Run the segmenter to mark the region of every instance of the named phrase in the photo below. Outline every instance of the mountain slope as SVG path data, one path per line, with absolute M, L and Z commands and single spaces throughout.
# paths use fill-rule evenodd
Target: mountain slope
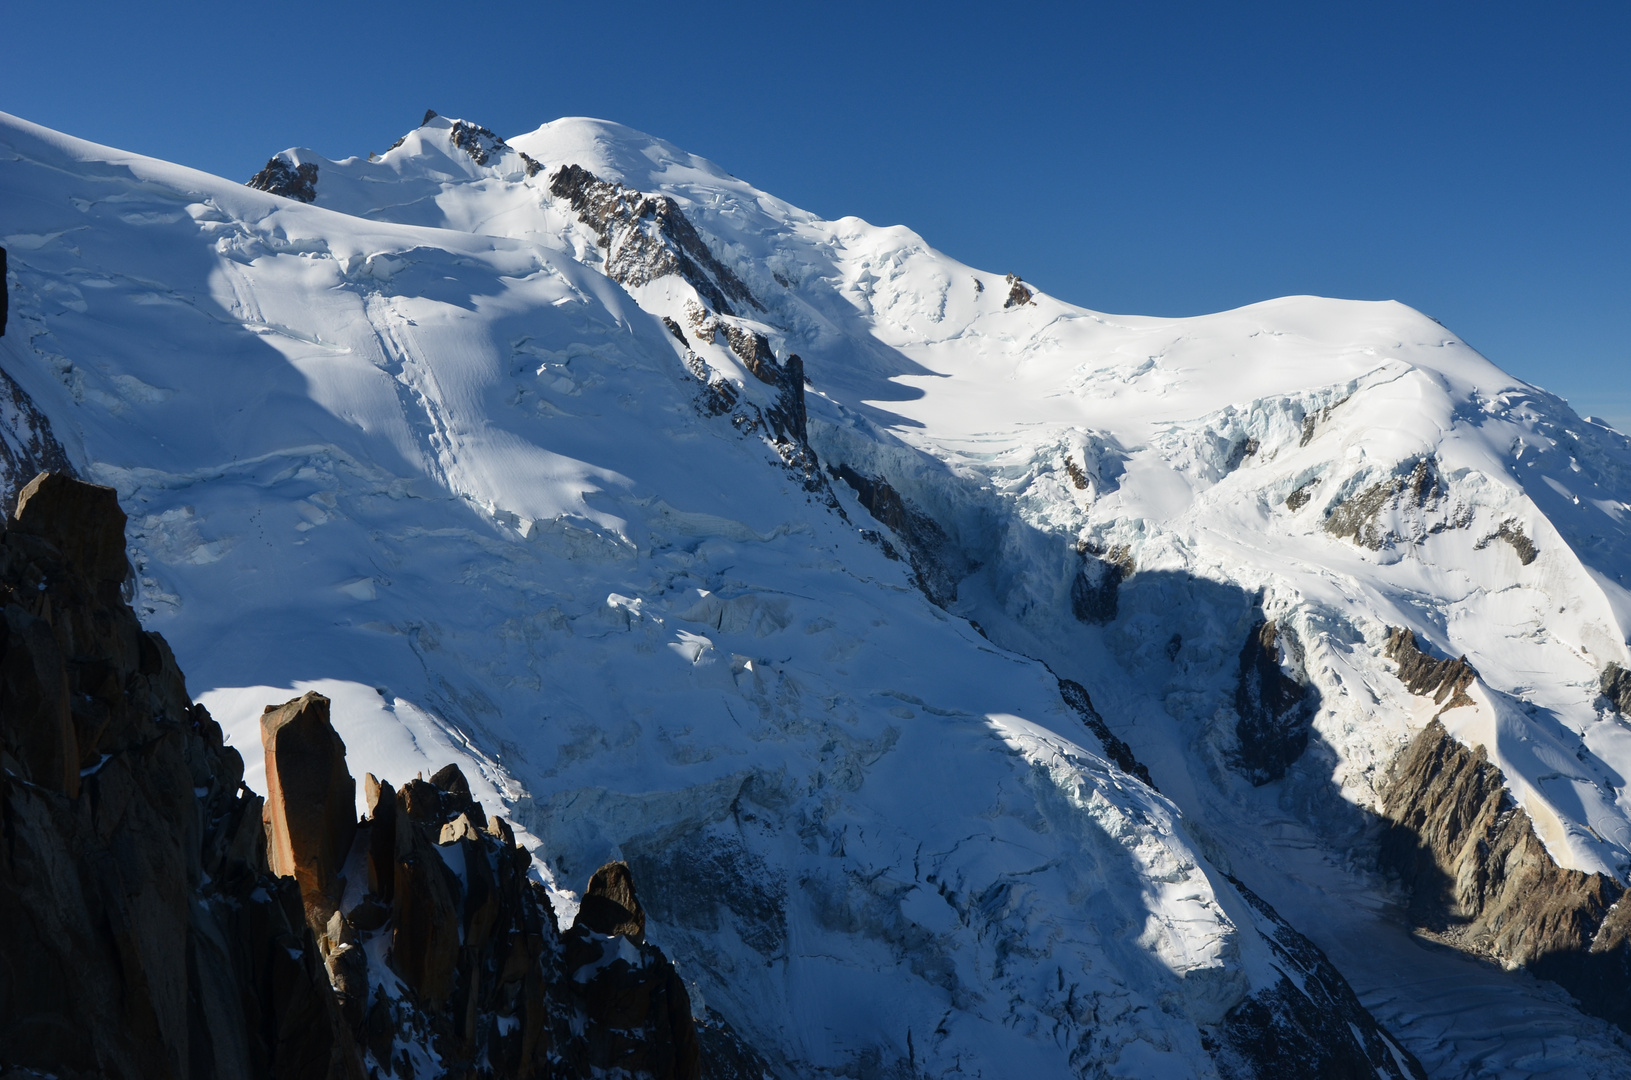
M 1627 657 L 1619 623 L 1625 441 L 1501 372 L 1408 308 L 1295 298 L 1188 321 L 1099 316 L 945 258 L 907 230 L 815 219 L 664 143 L 601 121 L 563 120 L 507 142 L 464 122 L 432 118 L 375 162 L 286 152 L 257 179 L 290 199 L 3 120 L 1 243 L 12 251 L 12 322 L 0 354 L 84 474 L 115 486 L 131 512 L 139 610 L 172 641 L 201 698 L 240 741 L 265 703 L 320 688 L 359 768 L 399 777 L 461 759 L 481 800 L 502 801 L 526 825 L 552 887 L 617 856 L 634 866 L 657 938 L 697 991 L 787 1073 L 1191 1075 L 1322 1067 L 1412 1071 L 1331 969 L 1254 892 L 1331 950 L 1385 922 L 1385 884 L 1359 866 L 1388 764 L 1427 720 L 1382 654 L 1389 625 L 1471 659 L 1481 676 L 1461 735 L 1485 742 L 1559 865 L 1624 876 L 1623 725 L 1595 700 L 1598 671 Z M 1413 1032 L 1425 996 L 1385 981 L 1452 969 L 1393 927 L 1357 987 L 1410 1047 L 1446 1071 L 1525 1067 L 1522 1032 L 1490 1052 L 1468 1014 Z M 1558 1003 L 1579 1070 L 1606 1076 L 1625 1065 L 1614 1034 Z M 1545 987 L 1482 975 L 1500 1017 L 1552 1007 Z M 1124 741 L 1162 795 L 1107 760 L 1092 724 Z M 1102 717 L 1061 699 L 1059 676 L 1087 686 Z M 1334 1008 L 1357 1026 L 1322 1031 L 1316 1013 Z

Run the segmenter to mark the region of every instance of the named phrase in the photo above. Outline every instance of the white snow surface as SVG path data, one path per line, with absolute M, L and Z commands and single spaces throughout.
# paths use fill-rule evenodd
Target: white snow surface
M 1235 872 L 1333 955 L 1367 1004 L 1438 1075 L 1628 1075 L 1619 1034 L 1574 1012 L 1555 989 L 1415 943 L 1358 851 L 1387 764 L 1434 712 L 1404 691 L 1380 651 L 1389 626 L 1410 626 L 1426 648 L 1477 667 L 1476 706 L 1443 714 L 1456 737 L 1487 747 L 1558 862 L 1626 880 L 1631 868 L 1631 732 L 1597 695 L 1598 673 L 1628 656 L 1631 442 L 1489 363 L 1444 327 L 1403 305 L 1292 297 L 1184 320 L 1103 315 L 1036 294 L 1009 308 L 1006 278 L 952 261 L 906 228 L 817 219 L 662 141 L 605 121 L 564 118 L 472 159 L 436 117 L 376 160 L 286 153 L 319 166 L 316 204 L 303 205 L 200 172 L 77 140 L 0 113 L 0 244 L 10 250 L 12 311 L 0 361 L 38 403 L 87 477 L 116 487 L 127 510 L 139 608 L 259 776 L 259 710 L 313 688 L 329 695 L 354 768 L 398 781 L 457 760 L 485 805 L 516 818 L 561 903 L 608 857 L 633 861 L 658 941 L 717 1009 L 781 1067 L 807 1075 L 907 1064 L 930 1075 L 1210 1076 L 1199 1029 L 1278 977 L 1249 912 L 1219 871 Z M 694 407 L 698 385 L 661 316 L 681 322 L 696 292 L 675 276 L 628 290 L 601 274 L 596 238 L 547 187 L 553 170 L 571 163 L 640 191 L 668 194 L 764 307 L 738 319 L 806 362 L 811 443 L 824 460 L 883 477 L 943 526 L 972 569 L 947 612 L 856 527 L 877 527 L 841 483 L 848 522 L 792 481 L 769 445 Z M 1311 746 L 1284 779 L 1255 789 L 1231 764 L 1235 675 L 1247 629 L 1264 616 L 1288 629 L 1287 670 L 1318 693 Z M 1374 550 L 1322 528 L 1333 506 L 1431 460 L 1441 487 L 1424 506 L 1393 498 L 1373 519 Z M 1134 566 L 1109 625 L 1075 620 L 1068 597 L 1081 543 L 1125 549 Z M 1050 670 L 1082 682 L 1165 794 L 1121 774 L 1059 696 Z M 769 400 L 724 344 L 690 347 L 751 400 Z M 1505 525 L 1534 541 L 1530 565 L 1497 532 Z

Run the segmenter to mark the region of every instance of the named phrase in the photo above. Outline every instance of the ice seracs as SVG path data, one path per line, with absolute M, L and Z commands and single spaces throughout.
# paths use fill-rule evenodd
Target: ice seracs
M 1467 656 L 1498 715 L 1487 747 L 1560 868 L 1624 877 L 1631 837 L 1622 800 L 1630 743 L 1596 698 L 1606 664 L 1624 664 L 1626 440 L 1504 374 L 1437 324 L 1402 305 L 1290 298 L 1190 320 L 1113 316 L 1069 306 L 1032 284 L 955 263 L 905 228 L 817 219 L 660 140 L 606 122 L 568 118 L 512 138 L 436 116 L 376 159 L 286 158 L 317 169 L 311 204 L 90 145 L 6 117 L 0 234 L 14 250 L 14 325 L 0 355 L 82 472 L 116 486 L 131 513 L 139 608 L 166 636 L 234 740 L 252 739 L 264 688 L 324 689 L 357 768 L 403 777 L 455 747 L 474 788 L 502 799 L 543 857 L 535 870 L 570 911 L 565 885 L 616 859 L 633 868 L 653 940 L 775 1071 L 829 1074 L 891 1068 L 1089 1075 L 1274 1075 L 1277 1068 L 1413 1075 L 1412 1052 L 1439 1069 L 1463 1069 L 1497 1017 L 1550 1007 L 1544 991 L 1501 983 L 1438 1029 L 1419 1029 L 1421 958 L 1387 905 L 1364 815 L 1384 812 L 1389 766 L 1428 723 L 1384 652 L 1390 628 L 1408 627 L 1434 656 Z M 1577 1059 L 1619 1053 L 1596 1023 L 1571 1011 Z M 1576 763 L 1525 751 L 1538 731 Z M 1535 1043 L 1516 1031 L 1497 1050 L 1521 1061 Z

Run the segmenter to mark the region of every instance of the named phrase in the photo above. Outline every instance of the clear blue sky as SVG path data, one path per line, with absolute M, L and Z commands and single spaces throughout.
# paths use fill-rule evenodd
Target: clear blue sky
M 1051 294 L 1104 311 L 1195 314 L 1291 293 L 1402 300 L 1436 317 L 1505 368 L 1631 430 L 1631 3 L 1412 3 L 830 4 L 468 2 L 213 4 L 178 2 L 49 4 L 19 0 L 0 14 L 0 108 L 80 136 L 246 179 L 277 149 L 302 144 L 333 158 L 385 148 L 431 107 L 513 135 L 564 114 L 606 117 L 658 134 L 815 213 L 910 225 L 945 252 L 993 272 L 1016 271 Z

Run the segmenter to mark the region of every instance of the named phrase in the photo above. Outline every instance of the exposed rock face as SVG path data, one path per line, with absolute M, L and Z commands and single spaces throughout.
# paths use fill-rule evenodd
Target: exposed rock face
M 1233 1008 L 1208 1041 L 1223 1076 L 1269 1080 L 1297 1080 L 1317 1077 L 1323 1080 L 1373 1080 L 1378 1077 L 1414 1080 L 1427 1076 L 1419 1062 L 1378 1025 L 1321 950 L 1280 918 L 1274 910 L 1236 879 L 1229 879 L 1252 908 L 1255 920 L 1274 953 L 1282 978 L 1274 988 L 1251 997 Z
M 599 178 L 579 165 L 566 165 L 550 177 L 550 193 L 568 201 L 578 218 L 596 232 L 605 251 L 606 275 L 627 286 L 638 286 L 669 274 L 678 274 L 690 283 L 711 309 L 726 314 L 739 314 L 733 303 L 762 311 L 762 306 L 736 274 L 717 260 L 675 202 L 667 196 L 645 194 Z
M 1514 802 L 1500 769 L 1489 761 L 1485 747 L 1470 748 L 1453 738 L 1435 716 L 1394 763 L 1382 794 L 1389 827 L 1379 852 L 1380 867 L 1398 877 L 1408 892 L 1411 922 L 1454 947 L 1513 966 L 1522 966 L 1569 989 L 1584 1010 L 1631 1030 L 1631 905 L 1623 904 L 1624 886 L 1605 875 L 1564 869 L 1554 861 L 1535 832 L 1528 814 Z M 1435 660 L 1420 650 L 1411 630 L 1391 628 L 1385 654 L 1399 663 L 1398 677 L 1416 694 L 1430 697 L 1445 710 L 1474 704 L 1466 690 L 1478 676 L 1464 658 Z M 1625 671 L 1611 664 L 1603 677 L 1603 691 L 1611 696 L 1629 688 Z
M 296 163 L 281 154 L 271 158 L 264 168 L 247 181 L 247 186 L 305 203 L 315 202 L 319 167 L 314 163 Z
M 1302 755 L 1308 745 L 1309 689 L 1286 674 L 1282 667 L 1280 629 L 1274 621 L 1261 621 L 1252 626 L 1240 655 L 1235 705 L 1239 717 L 1236 727 L 1240 767 L 1256 786 L 1282 778 L 1288 767 Z
M 1485 749 L 1461 745 L 1436 718 L 1419 734 L 1395 765 L 1383 798 L 1390 827 L 1380 852 L 1381 867 L 1398 876 L 1409 891 L 1411 921 L 1455 947 L 1514 966 L 1522 965 L 1570 990 L 1585 1010 L 1631 1030 L 1631 940 L 1631 906 L 1620 903 L 1624 888 L 1606 876 L 1559 868 L 1536 835 L 1528 815 L 1513 802 L 1500 769 L 1489 762 Z
M 659 949 L 644 939 L 644 920 L 627 867 L 616 863 L 595 874 L 575 929 L 562 936 L 546 894 L 505 821 L 485 815 L 456 766 L 397 788 L 368 776 L 365 820 L 354 818 L 354 787 L 324 699 L 313 693 L 266 711 L 262 721 L 271 803 L 242 787 L 243 763 L 204 709 L 188 700 L 182 676 L 161 637 L 145 633 L 125 600 L 124 520 L 113 491 L 47 473 L 27 485 L 0 537 L 0 593 L 6 620 L 0 647 L 0 967 L 0 1076 L 286 1079 L 588 1077 L 614 1069 L 631 1078 L 690 1080 L 701 1076 L 697 1031 L 683 984 Z M 755 1057 L 716 1014 L 708 1014 L 709 1041 L 725 1059 L 719 1077 Z
M 492 154 L 506 147 L 503 139 L 485 127 L 459 120 L 452 123 L 450 138 L 454 146 L 464 151 L 479 165 L 487 165 Z
M 205 710 L 188 700 L 182 676 L 162 638 L 145 632 L 122 597 L 124 519 L 112 490 L 49 475 L 28 484 L 0 538 L 0 592 L 5 598 L 6 632 L 0 671 L 0 913 L 0 1074 L 24 1070 L 61 1077 L 361 1077 L 361 1069 L 293 884 L 267 874 L 259 798 L 241 787 L 242 761 Z
M 598 1028 L 582 1041 L 583 1063 L 596 1075 L 624 1070 L 631 1074 L 699 1080 L 701 1073 L 699 1046 L 689 998 L 682 981 L 662 953 L 644 940 L 645 915 L 634 892 L 633 878 L 626 864 L 618 862 L 605 865 L 592 876 L 577 918 L 564 940 L 565 963 L 575 985 L 581 985 L 585 1012 L 600 1021 Z
M 1155 785 L 1146 767 L 1137 760 L 1128 744 L 1113 733 L 1092 703 L 1085 687 L 1073 680 L 1061 678 L 1059 682 L 1061 697 L 1082 719 L 1084 723 L 1100 741 L 1108 755 L 1123 771 L 1135 776 L 1153 789 Z
M 1032 303 L 1033 299 L 1033 293 L 1017 275 L 1011 273 L 1005 276 L 1010 289 L 1004 304 L 1005 309 Z
M 7 253 L 5 247 L 0 247 L 0 337 L 4 337 L 9 311 L 9 286 L 7 280 Z
M 637 944 L 644 941 L 645 914 L 635 895 L 632 873 L 625 862 L 613 862 L 602 867 L 592 876 L 573 926 L 582 927 L 601 935 L 624 935 Z
M 1470 521 L 1470 514 L 1466 507 L 1445 505 L 1446 494 L 1434 459 L 1425 458 L 1415 462 L 1408 474 L 1380 481 L 1328 509 L 1324 529 L 1333 536 L 1350 539 L 1359 545 L 1375 551 L 1398 541 L 1418 543 L 1430 535 L 1452 528 L 1465 527 Z M 1305 436 L 1313 433 L 1305 417 Z
M 267 814 L 276 850 L 280 826 L 288 831 L 289 858 L 335 994 L 370 1076 L 419 1080 L 427 1076 L 494 1077 L 592 1076 L 620 1067 L 627 1076 L 687 1080 L 700 1076 L 696 1028 L 683 984 L 662 952 L 644 939 L 644 918 L 627 865 L 610 863 L 592 877 L 573 931 L 561 934 L 545 890 L 529 876 L 532 856 L 517 845 L 509 824 L 482 811 L 457 765 L 396 787 L 369 774 L 363 784 L 369 815 L 359 824 L 351 814 L 353 787 L 324 698 L 312 693 L 264 713 L 268 777 L 277 776 L 280 809 Z
M 1089 479 L 1082 467 L 1077 463 L 1071 455 L 1066 454 L 1064 458 L 1064 467 L 1072 485 L 1078 490 L 1088 490 L 1090 486 Z
M 260 719 L 268 789 L 264 814 L 269 844 L 269 864 L 275 874 L 295 877 L 305 898 L 323 908 L 319 925 L 325 924 L 338 899 L 334 894 L 338 872 L 351 848 L 357 826 L 354 809 L 355 783 L 345 765 L 345 747 L 330 723 L 328 699 L 313 692 L 279 706 L 268 706 Z
M 1433 658 L 1421 650 L 1412 631 L 1406 628 L 1389 628 L 1384 654 L 1398 664 L 1397 676 L 1413 694 L 1433 697 L 1434 701 L 1446 709 L 1470 705 L 1474 702 L 1465 692 L 1478 675 L 1463 656 L 1455 660 Z
M 453 146 L 467 154 L 477 165 L 488 166 L 494 156 L 511 149 L 504 139 L 483 126 L 461 120 L 451 122 L 449 138 Z M 515 151 L 524 165 L 526 177 L 533 177 L 542 171 L 542 165 L 524 152 Z M 428 110 L 419 127 L 424 126 L 437 116 L 434 110 Z M 399 140 L 388 149 L 394 149 L 406 140 Z
M 1120 584 L 1135 571 L 1130 549 L 1122 544 L 1108 549 L 1084 540 L 1076 546 L 1081 563 L 1071 585 L 1070 594 L 1072 614 L 1081 622 L 1100 625 L 1113 621 L 1117 615 Z
M 818 457 L 808 443 L 803 360 L 796 354 L 789 355 L 783 363 L 777 363 L 768 340 L 762 334 L 719 317 L 693 301 L 687 304 L 687 317 L 698 340 L 714 344 L 722 334 L 732 351 L 756 379 L 778 389 L 775 402 L 764 409 L 744 399 L 735 386 L 693 351 L 677 322 L 665 316 L 665 324 L 685 348 L 685 366 L 703 385 L 696 402 L 700 412 L 714 416 L 730 414 L 732 425 L 743 435 L 761 434 L 776 452 L 788 474 L 806 491 L 819 496 L 824 504 L 836 510 L 839 506 L 821 470 Z
M 765 413 L 778 440 L 801 443 L 806 441 L 806 409 L 803 390 L 805 381 L 802 359 L 796 354 L 789 355 L 784 363 L 778 363 L 767 338 L 758 332 L 712 314 L 692 301 L 686 311 L 693 331 L 702 342 L 715 343 L 722 335 L 732 352 L 740 359 L 748 372 L 761 382 L 779 389 L 778 403 Z M 686 340 L 676 324 L 669 318 L 671 332 L 678 333 L 682 343 Z
M 877 521 L 889 528 L 906 548 L 908 560 L 914 571 L 920 588 L 933 603 L 944 607 L 956 599 L 958 582 L 972 569 L 959 549 L 936 521 L 909 503 L 882 477 L 865 477 L 844 464 L 829 470 L 854 491 L 859 501 Z
M 532 862 L 504 821 L 481 813 L 460 770 L 449 765 L 427 782 L 416 778 L 398 789 L 369 775 L 364 782 L 370 808 L 344 871 L 361 879 L 365 888 L 347 891 L 356 902 L 335 916 L 323 944 L 337 976 L 346 953 L 385 958 L 385 968 L 362 961 L 355 974 L 356 990 L 335 986 L 359 1001 L 360 1037 L 370 1075 L 408 1078 L 438 1075 L 466 1077 L 584 1075 L 562 1066 L 571 1045 L 576 998 L 558 958 L 559 936 L 553 911 L 542 888 L 527 876 Z M 595 1031 L 597 1019 L 578 1015 L 579 1030 Z M 393 984 L 406 986 L 405 994 L 389 992 Z
M 1508 543 L 1517 555 L 1521 565 L 1531 565 L 1538 556 L 1538 550 L 1531 539 L 1524 532 L 1520 523 L 1510 520 L 1502 522 L 1495 532 L 1479 540 L 1474 546 L 1478 551 L 1484 549 L 1492 539 L 1501 539 Z
M 1611 661 L 1600 676 L 1600 690 L 1623 716 L 1631 716 L 1631 672 Z

